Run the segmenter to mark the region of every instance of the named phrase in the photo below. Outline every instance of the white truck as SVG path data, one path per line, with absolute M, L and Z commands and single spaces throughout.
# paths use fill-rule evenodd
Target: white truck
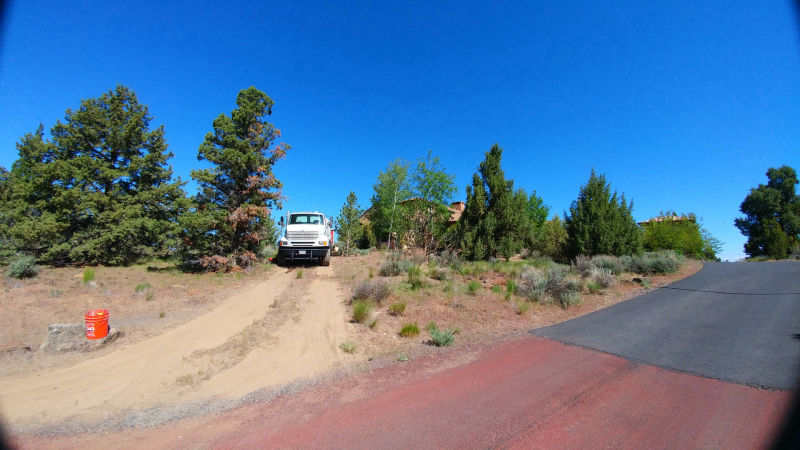
M 285 222 L 282 216 L 278 224 L 285 229 L 285 234 L 280 238 L 277 264 L 283 264 L 300 261 L 307 262 L 315 261 L 324 266 L 329 266 L 333 247 L 333 236 L 332 221 L 320 212 L 315 211 L 311 212 L 292 212 L 287 214 Z

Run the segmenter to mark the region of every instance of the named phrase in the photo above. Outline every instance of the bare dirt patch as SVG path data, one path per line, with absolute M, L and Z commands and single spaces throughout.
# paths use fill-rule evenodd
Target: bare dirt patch
M 336 367 L 347 358 L 338 348 L 338 344 L 347 339 L 348 329 L 341 294 L 329 268 L 309 268 L 302 279 L 296 279 L 296 271 L 279 268 L 269 272 L 257 283 L 238 289 L 205 313 L 171 329 L 101 354 L 83 354 L 83 360 L 73 364 L 0 377 L 0 405 L 5 419 L 15 429 L 34 429 L 68 420 L 72 422 L 96 422 L 146 409 L 209 399 L 237 399 L 261 388 L 283 384 L 299 378 L 313 376 Z

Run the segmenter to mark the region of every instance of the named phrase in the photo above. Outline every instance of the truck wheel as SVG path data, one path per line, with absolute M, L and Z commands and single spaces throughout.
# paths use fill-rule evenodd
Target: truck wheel
M 322 266 L 330 266 L 331 258 L 331 252 L 329 248 L 325 256 L 322 258 L 321 263 Z

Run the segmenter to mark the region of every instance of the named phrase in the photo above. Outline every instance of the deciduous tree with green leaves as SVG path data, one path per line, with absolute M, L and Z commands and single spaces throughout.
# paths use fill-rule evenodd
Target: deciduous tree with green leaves
M 280 131 L 265 119 L 272 113 L 273 101 L 268 95 L 253 86 L 239 92 L 236 99 L 237 108 L 229 115 L 221 114 L 212 123 L 214 131 L 207 134 L 199 149 L 198 160 L 207 161 L 212 164 L 211 168 L 192 170 L 191 176 L 199 185 L 200 191 L 194 198 L 194 207 L 190 213 L 185 214 L 181 221 L 184 235 L 183 258 L 190 262 L 209 255 L 237 256 L 245 252 L 257 252 L 262 241 L 274 233 L 274 225 L 269 216 L 271 209 L 282 205 L 281 183 L 275 176 L 272 169 L 275 163 L 285 156 L 290 147 L 284 143 L 277 142 L 281 135 Z
M 344 242 L 344 247 L 342 250 L 345 255 L 350 255 L 355 243 L 361 239 L 364 230 L 360 220 L 363 211 L 358 204 L 357 198 L 355 193 L 351 191 L 341 209 L 340 213 L 335 222 L 336 230 L 340 240 Z
M 569 213 L 564 215 L 567 233 L 566 251 L 568 258 L 572 259 L 579 255 L 607 254 L 616 256 L 640 253 L 642 249 L 641 229 L 632 217 L 633 202 L 627 203 L 624 194 L 619 199 L 616 192 L 612 193 L 604 175 L 597 175 L 593 169 L 586 185 L 582 186 L 577 200 L 572 202 Z
M 119 86 L 99 97 L 83 100 L 77 110 L 67 109 L 64 122 L 59 121 L 51 130 L 52 141 L 45 140 L 42 126 L 34 133 L 25 135 L 17 145 L 19 156 L 5 182 L 4 195 L 7 200 L 2 208 L 2 215 L 11 245 L 18 251 L 35 256 L 41 262 L 57 265 L 74 264 L 96 264 L 121 265 L 156 256 L 168 255 L 176 243 L 176 218 L 187 204 L 181 181 L 172 181 L 172 172 L 166 161 L 173 155 L 167 149 L 163 126 L 151 131 L 149 109 L 140 103 L 135 93 L 127 87 Z
M 743 235 L 748 238 L 743 250 L 751 257 L 760 256 L 766 256 L 780 259 L 785 257 L 800 244 L 800 196 L 796 195 L 795 187 L 798 183 L 798 178 L 794 169 L 788 166 L 783 166 L 778 168 L 771 168 L 767 171 L 768 183 L 753 188 L 741 204 L 740 209 L 745 217 L 735 218 L 735 225 Z
M 377 182 L 373 187 L 374 192 L 371 198 L 371 206 L 369 213 L 370 226 L 379 242 L 389 242 L 390 236 L 396 234 L 398 241 L 409 227 L 405 220 L 407 216 L 404 210 L 405 206 L 402 202 L 411 198 L 412 194 L 409 173 L 409 166 L 407 162 L 398 159 L 388 165 L 386 169 L 379 173 Z
M 414 197 L 419 200 L 410 203 L 404 212 L 407 216 L 405 221 L 413 230 L 416 237 L 416 245 L 423 248 L 426 255 L 436 249 L 438 240 L 448 223 L 451 213 L 448 207 L 456 188 L 453 175 L 447 173 L 440 163 L 439 158 L 428 152 L 427 156 L 419 160 L 411 176 Z
M 679 215 L 672 210 L 665 213 L 661 212 L 659 220 L 649 221 L 643 225 L 643 241 L 644 249 L 652 251 L 666 249 L 675 251 L 683 255 L 694 258 L 714 260 L 722 244 L 706 230 L 702 226 L 694 213 Z

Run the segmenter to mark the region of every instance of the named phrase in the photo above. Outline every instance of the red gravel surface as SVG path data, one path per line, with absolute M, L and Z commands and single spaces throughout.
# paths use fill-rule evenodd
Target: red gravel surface
M 477 447 L 552 448 L 753 448 L 768 446 L 783 420 L 794 392 L 763 390 L 635 363 L 615 356 L 528 335 L 493 347 L 453 351 L 328 382 L 296 394 L 283 396 L 265 404 L 253 404 L 228 411 L 216 417 L 196 417 L 150 429 L 124 430 L 102 435 L 36 436 L 16 436 L 12 442 L 23 447 L 91 448 L 113 443 L 114 447 L 161 448 L 276 448 L 299 447 L 328 448 L 473 448 Z

